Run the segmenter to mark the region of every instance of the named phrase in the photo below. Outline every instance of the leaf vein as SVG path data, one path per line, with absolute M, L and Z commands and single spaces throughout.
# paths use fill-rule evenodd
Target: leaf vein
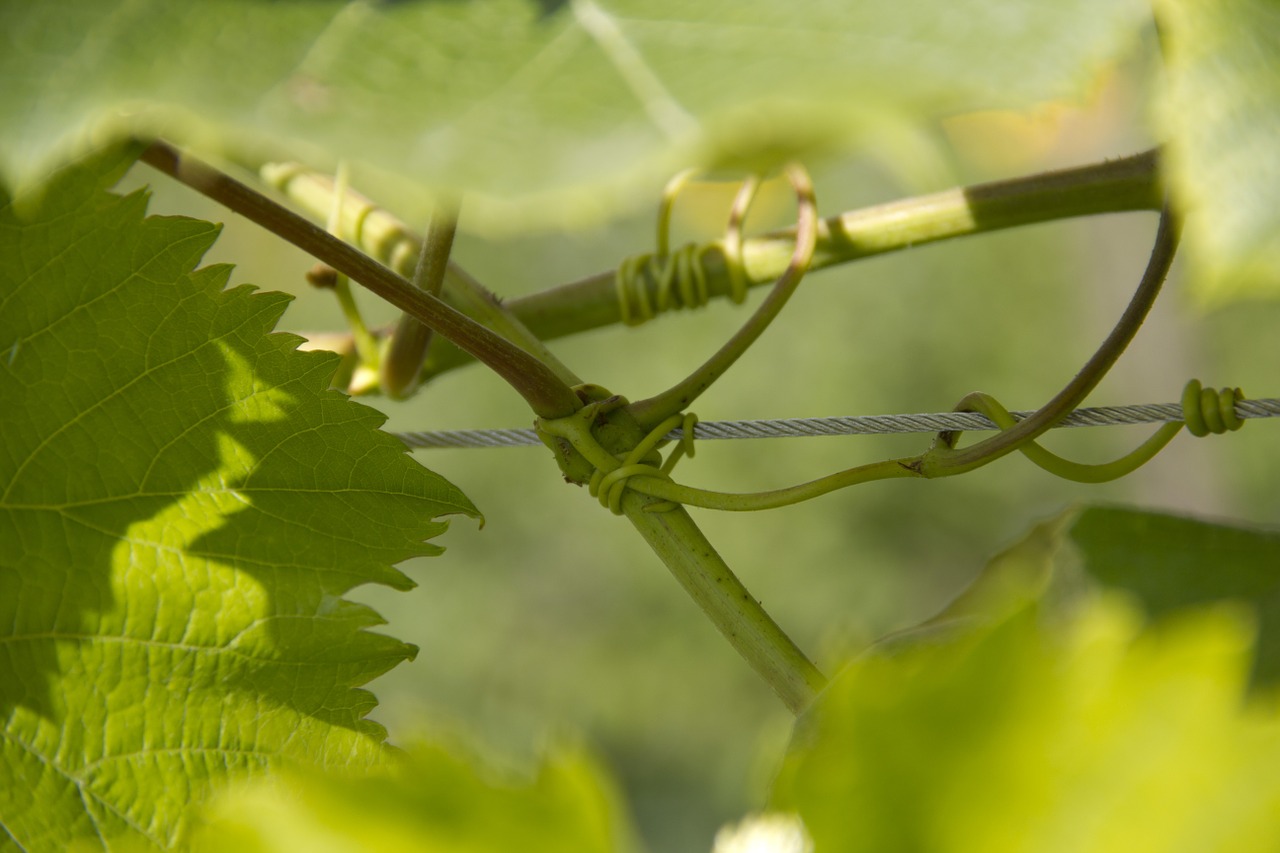
M 591 0 L 570 0 L 575 18 L 623 78 L 655 126 L 671 141 L 679 141 L 698 129 L 698 123 L 670 92 L 640 51 L 619 27 L 615 18 Z

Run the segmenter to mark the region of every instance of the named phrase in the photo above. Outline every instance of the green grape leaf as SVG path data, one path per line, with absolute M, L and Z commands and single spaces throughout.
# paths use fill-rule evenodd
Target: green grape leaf
M 337 361 L 332 355 L 297 352 L 297 336 L 270 333 L 290 297 L 242 286 L 223 291 L 230 267 L 195 267 L 217 235 L 217 226 L 187 218 L 145 218 L 146 194 L 119 196 L 106 191 L 132 160 L 114 153 L 64 170 L 36 200 L 0 198 L 0 399 L 4 399 L 0 473 L 0 849 L 64 850 L 77 838 L 102 847 L 119 838 L 166 848 L 181 836 L 189 807 L 222 782 L 286 762 L 357 767 L 382 761 L 382 728 L 365 718 L 375 699 L 358 686 L 415 654 L 412 646 L 365 629 L 382 623 L 377 613 L 342 596 L 360 583 L 413 586 L 392 564 L 440 549 L 425 540 L 443 531 L 437 516 L 476 511 L 457 489 L 413 461 L 393 437 L 377 430 L 383 416 L 326 388 Z
M 613 784 L 590 757 L 578 749 L 564 749 L 545 758 L 533 779 L 509 778 L 456 749 L 422 744 L 380 770 L 365 774 L 337 773 L 327 775 L 284 773 L 238 786 L 214 802 L 193 846 L 196 851 L 251 850 L 261 853 L 291 853 L 296 850 L 339 849 L 350 853 L 396 851 L 423 853 L 556 853 L 619 853 L 636 848 L 634 835 Z
M 1157 618 L 1199 605 L 1229 600 L 1246 603 L 1254 612 L 1258 627 L 1257 654 L 1252 675 L 1256 685 L 1273 685 L 1280 681 L 1280 531 L 1223 524 L 1165 514 L 1123 508 L 1099 506 L 1083 510 L 1070 526 L 1070 540 L 1078 555 L 1082 575 L 1099 587 L 1125 592 L 1137 600 L 1147 613 Z
M 991 559 L 973 583 L 942 611 L 919 626 L 886 637 L 874 647 L 879 654 L 928 642 L 949 642 L 974 627 L 998 621 L 1034 601 L 1047 611 L 1070 612 L 1096 593 L 1124 594 L 1148 616 L 1157 619 L 1199 606 L 1228 602 L 1246 606 L 1256 619 L 1258 634 L 1253 679 L 1254 686 L 1268 686 L 1280 682 L 1280 531 L 1212 522 L 1145 510 L 1099 505 L 1074 508 L 1034 527 L 1025 537 Z
M 1280 136 L 1280 5 L 1273 0 L 1156 0 L 1167 57 L 1169 83 L 1157 113 L 1167 139 L 1166 163 L 1170 180 L 1181 207 L 1187 211 L 1186 235 L 1196 291 L 1210 303 L 1250 295 L 1280 296 L 1280 164 L 1275 143 Z
M 885 154 L 902 150 L 901 133 L 943 112 L 1019 105 L 1079 94 L 1103 66 L 1126 49 L 1149 13 L 1144 0 L 1010 0 L 778 3 L 771 0 L 493 0 L 481 3 L 217 0 L 175 5 L 164 0 L 45 0 L 0 8 L 0 28 L 10 43 L 0 54 L 0 124 L 11 129 L 0 138 L 0 179 L 26 185 L 58 161 L 108 137 L 163 135 L 202 154 L 228 153 L 254 162 L 266 157 L 304 160 L 326 170 L 343 158 L 351 164 L 353 181 L 405 217 L 425 221 L 430 192 L 465 193 L 465 227 L 486 230 L 592 224 L 643 189 L 648 199 L 664 179 L 685 166 L 754 168 L 878 139 Z
M 1241 612 L 1222 608 L 1191 613 L 1142 632 L 1140 615 L 1113 599 L 1097 598 L 1056 631 L 1045 632 L 1041 616 L 1030 609 L 953 644 L 917 647 L 895 656 L 867 656 L 845 670 L 823 695 L 794 746 L 774 791 L 775 808 L 800 813 L 818 850 L 863 851 L 905 850 L 1010 852 L 1036 850 L 1141 851 L 1245 851 L 1273 849 L 1280 826 L 1280 731 L 1274 711 L 1244 706 L 1242 698 L 1252 635 Z
M 877 641 L 869 651 L 878 655 L 889 655 L 921 645 L 947 644 L 966 633 L 1000 621 L 1029 605 L 1040 602 L 1046 597 L 1046 592 L 1064 573 L 1061 563 L 1066 533 L 1079 511 L 1072 509 L 1035 526 L 1019 540 L 991 558 L 971 584 L 937 614 L 920 624 L 893 633 Z

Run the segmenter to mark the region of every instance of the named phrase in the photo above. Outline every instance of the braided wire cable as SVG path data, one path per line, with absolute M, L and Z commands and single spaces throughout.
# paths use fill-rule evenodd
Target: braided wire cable
M 813 418 L 698 422 L 694 428 L 694 439 L 739 439 L 938 432 L 952 430 L 994 430 L 998 428 L 987 416 L 974 413 L 950 412 L 940 413 Z M 409 448 L 470 448 L 532 446 L 541 444 L 534 430 L 530 429 L 490 429 L 395 433 Z M 1081 408 L 1074 411 L 1056 426 L 1061 427 L 1109 426 L 1183 421 L 1185 411 L 1180 403 Z M 1235 413 L 1242 419 L 1280 417 L 1280 399 L 1252 399 L 1235 402 Z M 666 440 L 680 441 L 685 431 L 677 428 L 666 434 Z M 1021 420 L 1033 412 L 1011 412 L 1015 419 Z

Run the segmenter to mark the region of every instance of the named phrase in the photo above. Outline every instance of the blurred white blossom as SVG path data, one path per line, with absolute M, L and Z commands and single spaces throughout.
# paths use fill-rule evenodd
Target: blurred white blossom
M 769 813 L 748 816 L 739 823 L 722 827 L 715 836 L 713 853 L 813 853 L 813 843 L 798 815 L 784 813 Z

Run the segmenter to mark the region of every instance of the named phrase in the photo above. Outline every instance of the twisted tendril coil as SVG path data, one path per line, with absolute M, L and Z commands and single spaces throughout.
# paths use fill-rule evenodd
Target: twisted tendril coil
M 1211 433 L 1219 434 L 1240 429 L 1245 424 L 1236 412 L 1235 405 L 1245 399 L 1240 388 L 1204 389 L 1198 380 L 1191 380 L 1186 387 L 1181 400 L 1186 427 L 1193 436 L 1203 437 Z
M 722 240 L 708 245 L 688 244 L 672 252 L 670 248 L 670 221 L 675 199 L 696 172 L 687 170 L 676 175 L 664 188 L 659 209 L 656 251 L 628 257 L 620 264 L 614 279 L 621 320 L 626 325 L 639 325 L 668 310 L 703 307 L 709 300 L 708 277 L 704 262 L 708 254 L 717 252 L 722 255 L 729 281 L 729 297 L 736 305 L 745 302 L 749 285 L 743 259 L 744 246 L 743 226 L 760 186 L 759 177 L 751 176 L 744 181 L 733 202 L 725 235 Z M 656 285 L 650 297 L 650 280 Z

